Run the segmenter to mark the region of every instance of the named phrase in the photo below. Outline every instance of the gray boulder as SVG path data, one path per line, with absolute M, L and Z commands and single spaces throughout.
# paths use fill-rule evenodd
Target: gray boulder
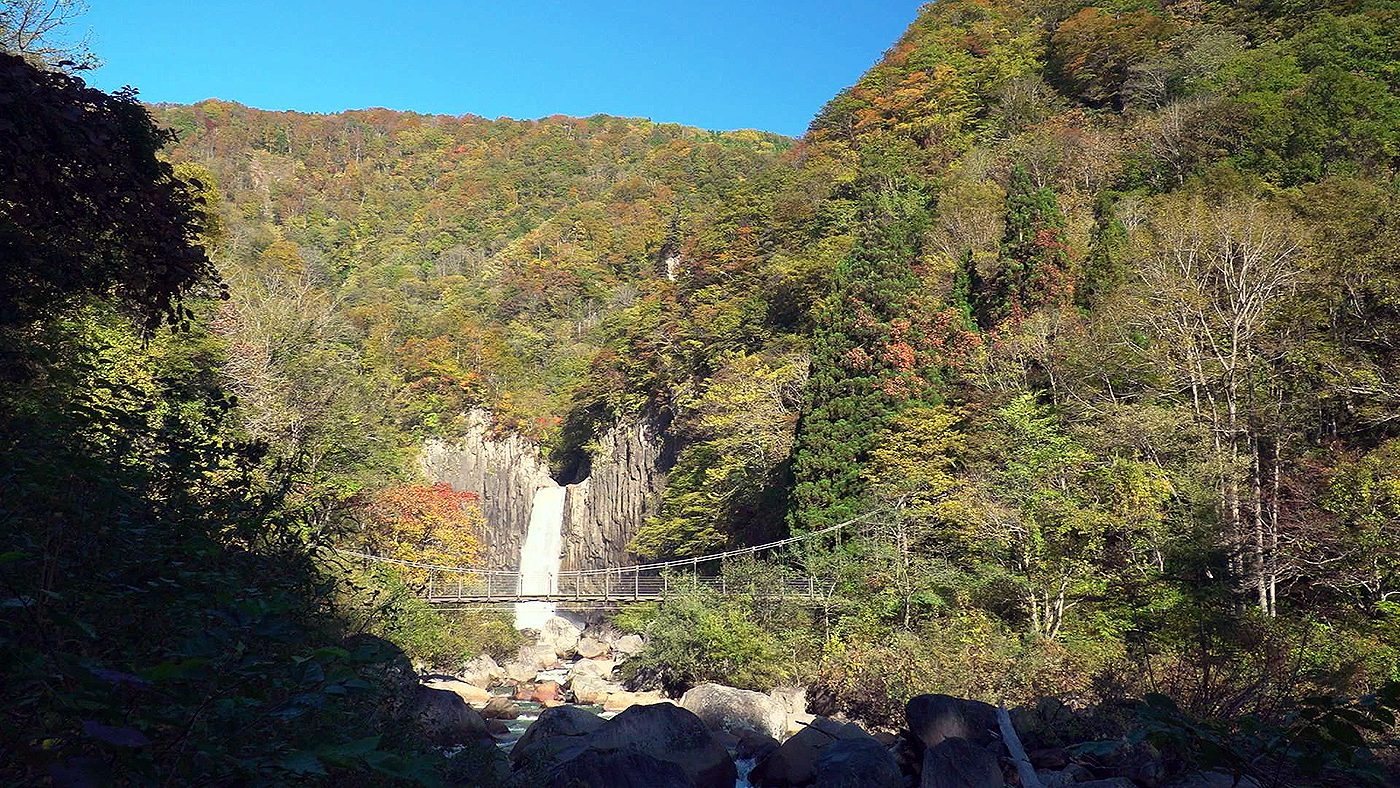
M 482 654 L 470 660 L 464 664 L 458 675 L 460 680 L 483 689 L 489 688 L 494 683 L 504 676 L 502 669 L 490 655 Z
M 887 749 L 872 738 L 854 738 L 835 741 L 823 749 L 815 764 L 815 778 L 811 788 L 893 788 L 904 783 L 896 758 Z
M 1180 777 L 1170 783 L 1169 788 L 1260 788 L 1260 784 L 1252 778 L 1242 775 L 1237 779 L 1235 775 L 1225 771 L 1212 771 L 1208 772 L 1199 772 Z
M 985 703 L 939 694 L 925 694 L 910 699 L 905 707 L 906 724 L 916 741 L 925 748 L 934 747 L 947 738 L 961 738 L 982 745 L 989 744 L 997 738 L 994 733 L 998 728 L 995 708 Z
M 538 646 L 547 647 L 556 655 L 567 655 L 574 652 L 582 634 L 582 629 L 574 623 L 565 618 L 558 616 L 554 616 L 546 620 L 540 631 L 540 634 L 536 642 Z
M 617 683 L 586 675 L 581 675 L 575 677 L 570 683 L 570 690 L 573 694 L 576 702 L 587 704 L 601 704 L 605 702 L 608 696 L 624 690 L 623 685 Z
M 608 652 L 608 646 L 602 642 L 592 638 L 584 637 L 577 642 L 574 650 L 581 658 L 590 659 L 600 657 Z
M 726 730 L 737 735 L 743 732 L 755 732 L 778 738 L 787 731 L 787 711 L 779 702 L 762 693 L 734 688 L 707 682 L 691 689 L 682 696 L 680 706 L 694 713 L 712 730 Z
M 604 725 L 604 720 L 592 713 L 577 707 L 565 705 L 542 710 L 536 720 L 530 725 L 511 751 L 511 762 L 517 769 L 527 763 L 550 766 L 587 749 L 587 736 Z
M 668 703 L 633 706 L 618 714 L 589 736 L 590 746 L 602 749 L 626 748 L 647 754 L 655 758 L 679 765 L 695 784 L 696 788 L 734 788 L 738 770 L 728 752 L 716 742 L 703 722 L 692 712 Z
M 844 724 L 822 717 L 816 717 L 811 722 L 756 765 L 749 777 L 751 784 L 765 788 L 795 788 L 808 785 L 816 776 L 816 764 L 825 748 L 838 741 L 867 739 L 873 741 L 872 737 L 858 726 L 851 723 Z
M 623 636 L 619 638 L 614 642 L 612 647 L 615 654 L 621 656 L 630 656 L 641 652 L 645 646 L 643 638 L 638 635 L 633 634 Z
M 517 719 L 521 713 L 521 708 L 508 696 L 493 696 L 481 710 L 482 716 L 488 719 L 511 720 Z
M 806 687 L 777 687 L 769 691 L 769 697 L 778 702 L 789 715 L 798 715 L 806 713 Z
M 746 760 L 760 761 L 766 758 L 780 747 L 780 742 L 775 738 L 759 733 L 744 733 L 738 737 L 738 741 L 734 750 L 736 758 Z
M 944 739 L 926 750 L 924 755 L 920 788 L 1005 788 L 1005 782 L 997 758 L 985 747 L 959 737 Z
M 451 691 L 420 686 L 415 696 L 412 715 L 429 741 L 444 746 L 452 746 L 491 738 L 485 720 L 457 694 Z
M 696 788 L 696 784 L 678 764 L 656 758 L 643 752 L 627 749 L 604 749 L 589 748 L 574 758 L 559 765 L 539 783 L 529 783 L 531 787 L 558 788 Z

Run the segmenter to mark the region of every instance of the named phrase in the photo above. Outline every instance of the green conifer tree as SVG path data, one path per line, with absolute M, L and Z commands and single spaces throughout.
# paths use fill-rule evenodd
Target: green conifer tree
M 864 487 L 862 467 L 872 449 L 876 447 L 888 421 L 910 400 L 928 401 L 934 398 L 937 369 L 930 357 L 921 317 L 926 313 L 921 282 L 914 269 L 927 219 L 926 200 L 920 190 L 876 193 L 864 206 L 859 239 L 854 249 L 834 271 L 833 292 L 819 308 L 811 372 L 805 391 L 794 456 L 794 484 L 788 522 L 793 531 L 811 531 L 849 519 L 857 512 Z
M 1009 319 L 1013 320 L 1038 306 L 1072 295 L 1074 287 L 1070 269 L 1070 255 L 1065 233 L 1065 219 L 1052 189 L 1034 186 L 1026 171 L 1018 166 L 1012 172 L 1006 200 L 1006 217 L 999 264 L 978 307 L 978 322 L 986 329 Z

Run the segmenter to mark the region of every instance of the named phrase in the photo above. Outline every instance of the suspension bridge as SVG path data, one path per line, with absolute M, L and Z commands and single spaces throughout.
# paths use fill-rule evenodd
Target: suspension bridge
M 658 599 L 681 587 L 700 586 L 724 594 L 752 589 L 755 585 L 745 582 L 742 588 L 728 588 L 731 581 L 721 573 L 701 574 L 701 568 L 718 562 L 772 551 L 835 532 L 873 517 L 879 511 L 805 534 L 748 547 L 705 555 L 645 564 L 557 572 L 541 576 L 507 570 L 493 570 L 408 561 L 337 548 L 337 552 L 349 558 L 412 569 L 427 577 L 418 587 L 418 596 L 435 605 L 548 602 L 570 605 L 612 606 L 626 602 Z M 786 574 L 763 581 L 763 594 L 802 598 L 822 597 L 830 582 L 814 575 L 796 576 Z

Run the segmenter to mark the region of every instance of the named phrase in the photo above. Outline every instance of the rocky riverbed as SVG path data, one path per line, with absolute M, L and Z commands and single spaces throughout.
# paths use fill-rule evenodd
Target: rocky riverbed
M 486 657 L 471 661 L 456 676 L 432 675 L 423 678 L 421 720 L 440 744 L 491 745 L 493 754 L 476 778 L 480 784 L 525 788 L 748 788 L 1201 788 L 1259 788 L 1252 781 L 1169 761 L 1148 745 L 1114 738 L 1101 726 L 1102 715 L 1047 698 L 1032 708 L 1001 710 L 982 702 L 932 694 L 915 697 L 906 704 L 904 727 L 897 731 L 869 730 L 854 722 L 808 714 L 800 687 L 758 693 L 711 683 L 694 687 L 679 698 L 624 690 L 614 674 L 618 660 L 642 644 L 608 632 L 593 634 L 565 619 L 550 619 L 536 640 L 503 666 Z M 1073 745 L 1096 740 L 1089 750 Z

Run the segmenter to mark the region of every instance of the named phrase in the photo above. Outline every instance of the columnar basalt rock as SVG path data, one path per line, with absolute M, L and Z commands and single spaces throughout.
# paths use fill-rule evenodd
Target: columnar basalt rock
M 633 563 L 625 548 L 647 517 L 654 515 L 674 453 L 664 434 L 664 426 L 652 419 L 645 419 L 612 425 L 601 435 L 581 481 L 567 485 L 563 521 L 563 571 L 621 565 Z M 449 483 L 454 489 L 477 493 L 486 523 L 481 538 L 486 550 L 482 564 L 490 569 L 515 570 L 519 568 L 520 551 L 528 529 L 536 489 L 555 483 L 536 443 L 515 433 L 496 437 L 490 433 L 491 415 L 482 408 L 469 412 L 467 435 L 454 443 L 426 440 L 417 462 L 430 480 Z
M 464 438 L 454 444 L 432 439 L 426 442 L 419 456 L 419 463 L 426 476 L 436 482 L 447 482 L 456 490 L 477 493 L 485 520 L 485 530 L 481 535 L 485 553 L 482 563 L 486 568 L 512 570 L 518 569 L 521 548 L 529 525 L 535 492 L 540 485 L 553 485 L 548 468 L 541 459 L 538 445 L 522 436 L 511 434 L 497 438 L 490 435 L 491 416 L 486 410 L 476 409 L 468 414 L 469 428 Z
M 563 571 L 629 564 L 633 562 L 626 548 L 646 518 L 655 514 L 668 470 L 675 461 L 661 424 L 646 418 L 627 424 L 615 424 L 599 436 L 587 478 L 569 486 L 565 502 Z

